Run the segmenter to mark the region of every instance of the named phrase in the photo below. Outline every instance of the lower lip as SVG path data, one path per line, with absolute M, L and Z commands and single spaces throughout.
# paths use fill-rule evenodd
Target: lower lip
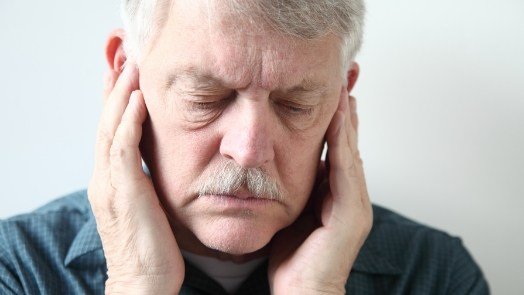
M 243 210 L 248 209 L 248 210 L 259 209 L 269 206 L 277 202 L 274 200 L 259 198 L 252 198 L 254 197 L 246 198 L 239 198 L 234 196 L 226 195 L 206 195 L 200 197 L 212 201 L 214 206 L 226 207 L 226 208 Z

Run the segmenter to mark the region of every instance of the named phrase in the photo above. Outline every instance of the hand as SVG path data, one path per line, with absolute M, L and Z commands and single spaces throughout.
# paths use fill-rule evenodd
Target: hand
M 163 210 L 151 181 L 142 170 L 139 144 L 142 134 L 142 125 L 148 114 L 142 94 L 138 89 L 138 71 L 135 65 L 129 63 L 120 77 L 117 72 L 111 72 L 106 79 L 104 108 L 98 129 L 94 171 L 88 190 L 89 200 L 95 216 L 108 268 L 108 279 L 106 283 L 106 294 L 120 293 L 129 294 L 171 294 L 178 293 L 184 278 L 184 262 L 167 218 Z
M 357 146 L 357 133 L 358 123 L 355 98 L 351 97 L 344 91 L 340 99 L 339 106 L 326 132 L 328 147 L 328 164 L 325 171 L 320 171 L 319 175 L 328 174 L 316 192 L 321 194 L 311 196 L 321 201 L 318 207 L 318 214 L 305 210 L 304 214 L 292 225 L 278 233 L 273 239 L 269 262 L 268 277 L 272 294 L 345 294 L 345 286 L 352 266 L 372 226 L 372 209 L 366 186 L 363 169 Z

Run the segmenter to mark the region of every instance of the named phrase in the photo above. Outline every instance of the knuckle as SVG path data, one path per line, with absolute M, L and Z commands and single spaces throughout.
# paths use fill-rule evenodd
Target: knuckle
M 351 160 L 349 160 L 349 162 L 347 166 L 347 169 L 349 177 L 353 178 L 358 176 L 357 165 L 355 158 L 351 158 Z
M 355 169 L 363 167 L 363 162 L 362 158 L 361 158 L 359 153 L 357 153 L 354 158 L 354 164 L 356 165 Z
M 94 215 L 98 221 L 102 216 L 107 215 L 108 210 L 111 211 L 112 204 L 114 199 L 115 192 L 113 188 L 104 181 L 100 181 L 99 178 L 93 177 L 88 187 L 87 193 L 89 202 L 92 208 Z
M 114 137 L 113 134 L 106 129 L 102 127 L 101 126 L 98 130 L 96 139 L 98 143 L 109 145 L 112 143 Z
M 110 158 L 113 160 L 121 160 L 127 158 L 127 157 L 130 153 L 129 149 L 124 145 L 117 141 L 114 141 L 110 149 Z

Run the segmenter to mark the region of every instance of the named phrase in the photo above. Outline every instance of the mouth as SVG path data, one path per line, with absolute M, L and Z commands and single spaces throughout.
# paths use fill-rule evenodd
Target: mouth
M 278 203 L 277 201 L 272 199 L 260 197 L 255 197 L 247 193 L 237 193 L 233 194 L 213 194 L 203 195 L 199 197 L 202 201 L 211 202 L 213 207 L 222 209 L 221 211 L 241 211 L 247 210 L 252 211 L 256 211 L 265 209 Z

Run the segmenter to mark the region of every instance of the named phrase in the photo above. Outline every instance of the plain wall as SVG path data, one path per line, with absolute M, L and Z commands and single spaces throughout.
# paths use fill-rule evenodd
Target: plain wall
M 414 0 L 368 0 L 368 9 L 365 44 L 357 60 L 361 66 L 361 76 L 353 94 L 357 97 L 361 124 L 360 145 L 365 165 L 369 190 L 373 201 L 419 221 L 461 237 L 486 274 L 494 294 L 524 294 L 524 143 L 524 0 L 477 1 L 467 0 L 418 1 Z M 0 218 L 29 211 L 61 195 L 87 186 L 92 170 L 95 133 L 101 107 L 102 80 L 105 64 L 103 48 L 107 34 L 120 25 L 117 0 L 68 1 L 62 0 L 28 1 L 2 0 L 0 4 L 0 152 L 3 168 L 0 173 Z

